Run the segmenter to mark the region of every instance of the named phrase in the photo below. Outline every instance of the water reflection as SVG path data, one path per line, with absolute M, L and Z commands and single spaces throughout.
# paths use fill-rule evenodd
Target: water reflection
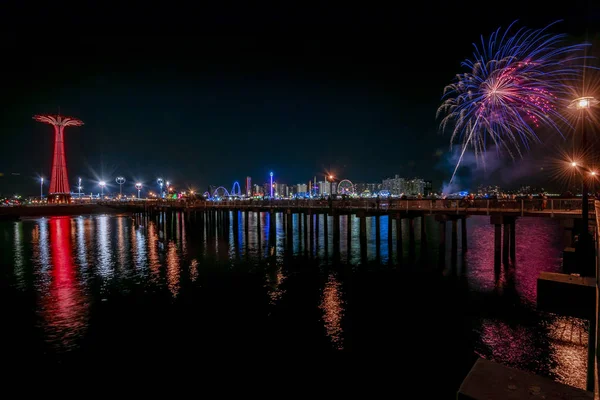
M 87 261 L 86 235 L 86 222 L 90 221 L 80 216 L 76 221 L 77 227 L 76 231 L 77 239 L 77 250 L 78 264 L 84 269 L 88 266 Z
M 51 240 L 51 282 L 48 290 L 41 299 L 40 310 L 44 320 L 43 328 L 46 333 L 45 340 L 53 346 L 59 352 L 71 350 L 82 337 L 87 328 L 87 319 L 88 305 L 85 295 L 77 278 L 76 266 L 73 261 L 71 250 L 71 230 L 69 217 L 51 217 L 49 220 Z
M 109 216 L 103 215 L 96 218 L 98 223 L 96 232 L 97 236 L 97 261 L 98 271 L 101 277 L 105 278 L 109 278 L 113 275 L 112 266 L 112 254 L 110 234 Z
M 13 251 L 14 257 L 14 274 L 16 282 L 17 287 L 22 290 L 25 289 L 27 283 L 26 283 L 24 275 L 25 273 L 24 269 L 25 267 L 24 263 L 23 234 L 23 228 L 21 222 L 15 222 L 13 235 L 14 239 Z
M 292 247 L 287 240 L 284 215 L 252 212 L 238 214 L 208 220 L 206 216 L 190 220 L 178 213 L 129 218 L 114 216 L 39 219 L 13 223 L 0 223 L 0 250 L 13 262 L 4 273 L 31 291 L 40 308 L 36 311 L 43 336 L 40 341 L 52 343 L 58 350 L 76 349 L 80 340 L 91 336 L 87 324 L 103 327 L 115 315 L 125 322 L 139 311 L 139 322 L 149 324 L 161 310 L 170 310 L 168 324 L 176 335 L 183 321 L 194 320 L 200 303 L 205 306 L 207 326 L 217 326 L 235 310 L 253 310 L 251 322 L 235 327 L 242 336 L 255 329 L 270 338 L 283 331 L 281 346 L 294 347 L 299 341 L 318 349 L 325 339 L 327 346 L 351 355 L 354 348 L 370 348 L 368 337 L 388 337 L 374 321 L 401 314 L 407 326 L 401 328 L 419 335 L 440 328 L 425 325 L 438 310 L 429 305 L 456 301 L 461 303 L 448 309 L 449 321 L 465 321 L 469 331 L 461 332 L 459 323 L 444 327 L 456 337 L 468 337 L 469 343 L 458 351 L 465 360 L 437 354 L 427 347 L 416 349 L 425 357 L 439 357 L 469 364 L 473 350 L 487 358 L 581 387 L 585 384 L 585 327 L 579 322 L 536 313 L 536 278 L 541 270 L 560 271 L 561 233 L 556 221 L 526 218 L 517 221 L 517 265 L 494 268 L 494 228 L 487 217 L 468 218 L 468 251 L 455 261 L 444 264 L 444 273 L 438 269 L 439 222 L 427 218 L 428 247 L 421 249 L 418 218 L 415 226 L 415 248 L 411 259 L 409 222 L 401 222 L 402 253 L 396 254 L 396 221 L 381 217 L 378 247 L 375 218 L 366 218 L 367 237 L 366 260 L 361 258 L 360 221 L 356 216 L 340 216 L 339 255 L 335 259 L 333 217 L 319 219 L 319 231 L 311 247 L 306 239 L 318 232 L 304 227 L 304 216 L 292 215 Z M 107 315 L 88 309 L 91 304 L 109 307 L 121 300 Z M 395 275 L 406 287 L 399 302 L 400 287 L 388 284 Z M 18 304 L 23 315 L 33 312 L 23 303 Z M 388 238 L 388 223 L 393 223 L 391 247 Z M 133 304 L 133 310 L 125 307 L 120 316 L 120 304 Z M 394 350 L 394 342 L 380 344 Z M 110 326 L 105 330 L 118 331 L 118 326 Z M 450 223 L 446 241 L 450 244 Z M 410 353 L 401 353 L 411 362 Z M 223 229 L 217 221 L 227 222 Z
M 342 299 L 342 285 L 336 278 L 335 274 L 330 273 L 324 287 L 319 308 L 323 311 L 323 320 L 327 336 L 329 337 L 334 348 L 341 350 L 343 349 L 343 336 L 342 321 L 344 314 L 344 303 Z
M 556 316 L 549 325 L 550 349 L 553 354 L 555 362 L 551 364 L 551 372 L 558 381 L 565 384 L 581 388 L 585 388 L 586 382 L 586 377 L 584 372 L 587 370 L 587 349 L 589 324 L 585 321 L 577 318 L 561 317 Z
M 167 276 L 168 286 L 174 298 L 178 296 L 179 291 L 180 279 L 180 260 L 177 247 L 175 241 L 169 241 L 167 255 Z

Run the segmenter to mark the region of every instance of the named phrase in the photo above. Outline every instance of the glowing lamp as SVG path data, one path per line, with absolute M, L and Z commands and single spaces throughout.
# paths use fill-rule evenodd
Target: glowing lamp
M 594 97 L 588 96 L 584 97 L 582 97 L 575 99 L 570 103 L 569 108 L 574 109 L 582 110 L 584 109 L 588 109 L 598 104 L 598 99 L 597 101 Z
M 573 167 L 577 167 L 577 163 L 576 162 L 572 162 L 571 165 Z

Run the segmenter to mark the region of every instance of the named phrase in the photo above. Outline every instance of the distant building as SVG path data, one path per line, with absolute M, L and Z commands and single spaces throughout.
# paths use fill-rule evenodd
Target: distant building
M 308 189 L 307 184 L 297 184 L 296 187 L 297 187 L 296 194 L 301 195 L 305 195 L 308 191 Z
M 287 188 L 288 188 L 287 184 L 280 183 L 282 184 L 276 184 L 276 189 L 274 193 L 276 196 L 281 197 L 287 197 Z
M 400 178 L 399 175 L 395 175 L 395 177 L 393 178 L 384 179 L 382 183 L 382 190 L 388 190 L 391 195 L 395 196 L 399 196 L 405 193 L 406 189 L 406 181 L 404 178 Z
M 251 197 L 252 195 L 252 183 L 251 178 L 252 177 L 248 176 L 246 178 L 246 186 L 245 188 L 247 197 Z
M 271 187 L 269 182 L 263 184 L 263 192 L 264 196 L 270 196 L 271 191 Z
M 424 194 L 425 186 L 425 182 L 423 179 L 417 178 L 413 178 L 415 179 L 408 180 L 406 181 L 405 186 L 405 194 L 414 196 L 419 194 L 423 195 Z
M 432 181 L 423 181 L 425 182 L 423 194 L 426 196 L 428 196 L 433 193 L 433 190 Z
M 331 183 L 327 181 L 320 181 L 319 183 L 318 181 L 319 193 L 317 193 L 321 196 L 327 196 L 331 194 Z
M 253 187 L 253 191 L 252 196 L 257 196 L 264 195 L 264 191 L 263 187 L 257 184 L 254 184 Z

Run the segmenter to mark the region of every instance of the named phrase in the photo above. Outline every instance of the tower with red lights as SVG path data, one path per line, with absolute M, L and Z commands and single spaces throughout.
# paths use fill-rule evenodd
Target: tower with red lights
M 84 123 L 77 118 L 67 117 L 59 115 L 35 115 L 33 119 L 39 122 L 46 123 L 54 126 L 54 145 L 53 160 L 51 174 L 50 186 L 48 196 L 48 203 L 69 203 L 71 199 L 70 190 L 67 172 L 64 145 L 64 129 L 68 126 L 80 126 Z

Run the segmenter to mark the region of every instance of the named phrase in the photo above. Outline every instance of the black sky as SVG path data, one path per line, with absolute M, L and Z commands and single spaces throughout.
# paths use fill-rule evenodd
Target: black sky
M 218 11 L 198 5 L 187 8 L 146 3 L 138 7 L 104 3 L 47 7 L 1 6 L 2 54 L 2 145 L 0 149 L 0 194 L 18 190 L 36 193 L 34 181 L 40 172 L 48 177 L 51 162 L 52 128 L 30 120 L 33 113 L 60 113 L 81 118 L 86 125 L 67 131 L 67 156 L 71 183 L 79 176 L 92 181 L 102 176 L 112 183 L 116 174 L 151 184 L 161 175 L 184 187 L 191 185 L 203 190 L 210 184 L 228 186 L 250 174 L 255 182 L 265 181 L 270 169 L 285 183 L 304 182 L 330 167 L 336 175 L 356 181 L 377 181 L 394 174 L 430 178 L 439 187 L 452 171 L 439 167 L 449 148 L 449 135 L 440 135 L 435 115 L 443 89 L 461 69 L 459 62 L 470 55 L 473 41 L 517 19 L 526 27 L 540 28 L 558 19 L 565 20 L 552 31 L 568 33 L 575 40 L 593 37 L 600 31 L 600 4 L 572 1 L 555 8 L 548 2 L 473 3 L 459 2 L 389 7 L 372 3 L 355 6 L 314 5 L 267 7 L 229 5 Z

